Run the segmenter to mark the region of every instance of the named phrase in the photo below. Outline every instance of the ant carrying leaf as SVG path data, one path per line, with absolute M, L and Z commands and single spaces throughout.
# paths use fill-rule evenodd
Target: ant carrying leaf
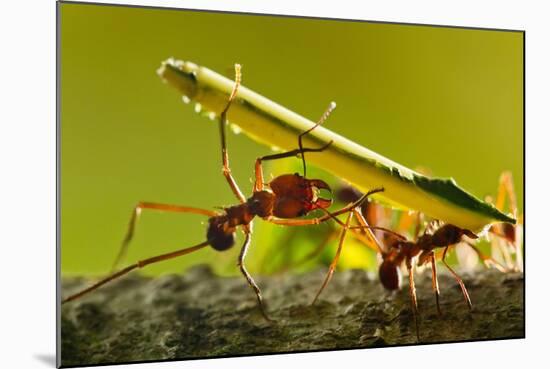
M 225 131 L 227 123 L 227 116 L 231 106 L 236 97 L 241 81 L 240 64 L 235 67 L 235 79 L 233 88 L 226 105 L 220 116 L 219 125 L 221 144 L 223 174 L 239 204 L 225 208 L 220 212 L 194 207 L 146 202 L 139 202 L 133 210 L 126 235 L 112 268 L 115 271 L 125 255 L 135 232 L 136 225 L 142 210 L 146 209 L 164 212 L 187 213 L 209 216 L 205 240 L 193 246 L 141 260 L 116 272 L 85 289 L 64 299 L 62 303 L 73 301 L 134 270 L 155 263 L 189 254 L 209 246 L 218 251 L 225 251 L 234 246 L 238 228 L 243 232 L 245 238 L 238 257 L 237 265 L 256 296 L 261 313 L 267 321 L 271 321 L 266 311 L 260 290 L 245 266 L 245 258 L 251 242 L 252 227 L 254 218 L 258 217 L 274 224 L 286 226 L 300 226 L 313 225 L 330 220 L 341 214 L 350 213 L 364 202 L 370 194 L 383 191 L 383 189 L 375 189 L 366 194 L 355 202 L 332 213 L 326 210 L 332 203 L 332 199 L 326 199 L 319 196 L 320 189 L 331 193 L 331 188 L 327 183 L 319 179 L 306 179 L 306 171 L 305 152 L 321 152 L 330 146 L 332 142 L 317 148 L 303 147 L 302 138 L 325 121 L 336 106 L 333 102 L 317 123 L 298 136 L 298 149 L 257 158 L 255 164 L 255 181 L 252 194 L 248 199 L 243 195 L 230 170 Z M 262 162 L 297 156 L 302 158 L 304 175 L 294 174 L 284 174 L 276 177 L 268 183 L 264 182 Z M 317 209 L 325 211 L 325 215 L 307 219 L 297 219 Z

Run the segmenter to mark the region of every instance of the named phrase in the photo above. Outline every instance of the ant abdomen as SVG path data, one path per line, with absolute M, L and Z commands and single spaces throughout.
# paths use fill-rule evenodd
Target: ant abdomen
M 399 266 L 389 261 L 386 260 L 382 262 L 379 268 L 379 277 L 382 284 L 386 289 L 391 290 L 395 290 L 401 288 L 401 272 Z
M 235 228 L 229 227 L 226 219 L 222 216 L 218 217 L 213 217 L 209 219 L 209 224 L 207 230 L 207 241 L 215 250 L 219 251 L 223 251 L 228 249 L 232 247 L 235 243 L 236 239 L 235 232 Z

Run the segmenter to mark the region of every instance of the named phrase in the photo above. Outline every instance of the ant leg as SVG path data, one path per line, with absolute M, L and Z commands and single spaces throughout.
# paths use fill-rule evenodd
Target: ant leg
M 513 183 L 512 174 L 508 171 L 504 171 L 499 178 L 499 183 L 495 207 L 503 212 L 505 203 L 507 197 L 509 210 L 517 218 L 517 202 Z M 521 240 L 516 231 L 516 226 L 509 224 L 499 224 L 492 227 L 497 232 L 492 232 L 506 241 L 505 242 L 513 246 L 516 255 L 515 262 L 515 269 L 521 271 L 523 267 L 523 262 L 521 246 Z M 498 248 L 503 256 L 508 266 L 512 269 L 513 263 L 509 252 L 504 242 L 494 240 L 492 243 L 493 247 Z
M 491 257 L 483 253 L 473 244 L 469 242 L 464 242 L 469 246 L 476 252 L 478 256 L 483 262 L 486 267 L 490 268 L 491 266 L 500 271 L 504 273 L 508 271 L 508 269 Z
M 336 104 L 332 102 L 319 120 L 315 125 L 303 132 L 298 137 L 298 141 L 299 149 L 289 151 L 283 153 L 265 156 L 257 159 L 255 166 L 255 175 L 256 179 L 254 187 L 254 192 L 262 191 L 264 182 L 261 161 L 274 160 L 294 156 L 301 155 L 303 165 L 304 179 L 306 176 L 306 166 L 304 152 L 322 152 L 332 144 L 332 140 L 321 147 L 317 148 L 304 148 L 302 144 L 302 137 L 313 130 L 324 122 L 335 108 Z
M 283 262 L 283 266 L 276 270 L 272 273 L 280 273 L 288 271 L 290 269 L 300 266 L 306 262 L 318 256 L 336 235 L 336 229 L 330 229 L 326 235 L 314 249 L 302 258 L 292 264 L 290 261 L 290 253 L 284 254 L 285 258 Z M 351 235 L 360 241 L 364 245 L 375 251 L 378 251 L 371 243 L 371 241 L 356 230 L 352 230 Z M 285 241 L 281 242 L 281 244 L 288 245 L 292 244 L 291 240 L 294 235 L 292 232 L 291 236 L 285 238 Z M 265 265 L 267 257 L 261 262 Z M 291 250 L 286 246 L 285 251 Z M 282 248 L 275 249 L 279 252 Z M 344 227 L 344 222 L 340 224 Z M 271 255 L 273 259 L 276 255 Z M 264 272 L 267 270 L 263 268 Z
M 126 234 L 122 242 L 121 247 L 112 266 L 110 273 L 114 272 L 126 254 L 129 244 L 133 237 L 136 225 L 143 209 L 149 209 L 163 212 L 192 213 L 210 217 L 218 215 L 216 212 L 204 209 L 170 204 L 165 204 L 146 202 L 139 202 L 134 208 L 129 222 Z
M 354 214 L 359 223 L 366 234 L 368 239 L 367 246 L 372 249 L 384 255 L 384 248 L 380 242 L 375 235 L 367 221 L 363 215 L 357 209 L 353 209 Z
M 262 166 L 262 162 L 265 161 L 281 159 L 289 157 L 294 157 L 300 154 L 302 155 L 306 152 L 321 152 L 327 149 L 332 143 L 331 141 L 321 147 L 317 148 L 307 148 L 297 149 L 281 153 L 270 155 L 264 156 L 256 159 L 255 166 L 255 176 L 254 193 L 263 190 L 264 180 Z
M 517 211 L 517 202 L 515 194 L 511 172 L 505 170 L 501 175 L 499 179 L 499 183 L 497 197 L 495 204 L 495 207 L 500 210 L 504 210 L 505 198 L 508 197 L 508 203 L 510 210 L 515 216 Z
M 222 154 L 223 173 L 231 189 L 237 198 L 241 203 L 245 203 L 246 199 L 237 184 L 231 173 L 226 143 L 225 126 L 227 123 L 227 113 L 237 93 L 241 80 L 241 73 L 240 71 L 241 67 L 239 64 L 235 64 L 235 83 L 229 98 L 227 104 L 221 114 L 219 124 L 219 128 L 221 140 Z
M 351 211 L 348 215 L 345 225 L 341 233 L 339 242 L 337 250 L 334 258 L 330 265 L 330 266 L 324 281 L 321 287 L 317 293 L 311 304 L 312 306 L 316 302 L 319 296 L 331 279 L 339 259 L 348 227 L 353 214 Z
M 171 259 L 188 254 L 203 248 L 210 244 L 206 241 L 197 245 L 172 252 L 160 255 L 142 260 L 123 269 L 103 279 L 91 286 L 81 291 L 66 298 L 62 302 L 62 304 L 79 298 L 95 290 L 103 285 L 124 275 L 135 269 L 142 268 L 150 264 Z
M 331 102 L 329 106 L 320 119 L 316 124 L 307 130 L 302 133 L 298 136 L 298 142 L 301 153 L 303 165 L 303 173 L 304 179 L 306 176 L 306 165 L 304 153 L 305 153 L 302 143 L 302 138 L 307 134 L 322 124 L 336 107 L 336 103 L 335 102 Z M 332 142 L 331 140 L 326 146 L 330 145 Z
M 274 320 L 270 319 L 267 314 L 264 307 L 263 303 L 263 299 L 259 288 L 251 276 L 246 269 L 244 264 L 244 260 L 249 247 L 251 238 L 250 224 L 244 227 L 243 228 L 245 235 L 245 240 L 239 255 L 237 265 L 251 287 L 254 291 L 256 295 L 259 307 L 264 318 L 269 322 L 274 322 Z
M 415 229 L 415 240 L 419 240 L 418 239 L 420 236 L 421 229 L 424 217 L 422 212 L 417 212 L 416 222 Z
M 376 230 L 391 231 L 386 229 L 382 227 L 370 226 L 359 210 L 356 208 L 352 210 L 352 211 L 358 221 L 359 226 L 349 226 L 347 227 L 351 232 L 352 237 L 356 238 L 363 245 L 372 250 L 376 252 L 381 252 L 381 246 L 378 239 L 371 230 Z M 335 217 L 332 219 L 342 227 L 345 227 L 345 223 Z M 325 211 L 329 217 L 333 218 L 333 213 L 331 213 L 327 210 L 323 208 L 319 210 Z
M 462 280 L 454 270 L 449 266 L 445 260 L 446 254 L 449 247 L 448 245 L 444 250 L 442 258 L 442 261 L 447 268 L 453 275 L 460 287 L 465 300 L 468 305 L 469 309 L 472 310 L 472 304 L 469 295 L 465 286 Z
M 413 316 L 415 325 L 417 341 L 420 341 L 419 330 L 418 315 L 418 308 L 416 290 L 414 279 L 414 273 L 412 264 L 411 259 L 407 256 L 406 263 L 407 268 L 409 275 L 409 290 L 413 312 Z
M 510 232 L 510 227 L 515 234 L 515 226 L 510 225 L 506 223 L 492 225 L 489 231 L 491 234 L 490 240 L 491 248 L 491 252 L 493 259 L 498 257 L 506 265 L 508 270 L 514 269 L 514 264 L 509 248 L 509 244 L 512 244 L 514 248 L 514 252 L 518 251 L 515 246 L 516 242 L 509 239 L 506 235 L 507 232 Z
M 504 206 L 505 193 L 508 199 L 508 206 L 512 214 L 517 218 L 517 202 L 514 188 L 512 174 L 508 171 L 504 171 L 499 178 L 499 187 L 496 204 L 497 209 L 503 210 Z M 501 232 L 508 236 L 509 232 L 513 235 L 511 241 L 508 237 L 504 237 L 514 248 L 516 256 L 515 260 L 516 264 L 515 269 L 519 271 L 523 271 L 523 261 L 521 245 L 521 237 L 518 236 L 517 231 L 517 225 L 503 224 L 499 227 Z
M 442 314 L 439 301 L 440 293 L 438 281 L 437 277 L 437 273 L 435 255 L 433 251 L 432 250 L 430 257 L 432 273 L 432 288 L 434 292 L 436 300 L 436 302 L 438 313 L 441 317 Z

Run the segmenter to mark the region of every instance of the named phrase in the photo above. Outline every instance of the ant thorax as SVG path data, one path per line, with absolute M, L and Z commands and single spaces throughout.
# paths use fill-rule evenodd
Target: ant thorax
M 273 214 L 273 210 L 275 195 L 271 191 L 264 190 L 260 191 L 254 192 L 252 196 L 248 199 L 246 204 L 247 206 L 254 216 L 258 216 L 264 218 L 271 216 Z

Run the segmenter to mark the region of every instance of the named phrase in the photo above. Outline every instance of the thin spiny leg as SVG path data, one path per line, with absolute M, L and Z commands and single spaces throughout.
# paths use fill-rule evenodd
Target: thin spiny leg
M 416 223 L 414 234 L 415 240 L 419 240 L 418 239 L 420 236 L 421 229 L 423 221 L 424 216 L 423 215 L 421 212 L 417 212 Z
M 359 224 L 358 226 L 349 226 L 347 227 L 353 237 L 357 239 L 360 243 L 373 251 L 383 253 L 383 248 L 380 242 L 372 230 L 380 230 L 394 234 L 405 239 L 404 237 L 390 230 L 383 227 L 371 226 L 368 223 L 366 219 L 358 208 L 354 208 L 352 211 Z M 345 224 L 337 218 L 335 217 L 333 218 L 340 226 L 345 227 Z M 332 214 L 326 209 L 320 209 L 328 213 L 332 218 Z
M 489 268 L 492 267 L 504 273 L 508 271 L 509 270 L 493 258 L 483 253 L 473 244 L 469 242 L 464 242 L 475 251 L 478 256 L 483 262 L 485 266 Z
M 225 108 L 222 112 L 220 117 L 219 126 L 221 141 L 222 153 L 223 173 L 231 189 L 237 198 L 241 203 L 245 203 L 246 199 L 237 184 L 231 173 L 226 142 L 225 127 L 227 123 L 227 113 L 235 97 L 241 81 L 241 73 L 240 71 L 241 67 L 239 64 L 235 64 L 235 83 Z
M 134 235 L 137 222 L 143 209 L 148 209 L 162 212 L 191 213 L 202 215 L 210 217 L 218 215 L 216 212 L 204 209 L 170 204 L 165 204 L 146 202 L 139 202 L 134 208 L 129 222 L 126 234 L 122 242 L 121 246 L 113 264 L 110 273 L 113 273 L 124 258 L 127 252 L 130 243 Z
M 336 216 L 352 211 L 354 208 L 358 207 L 372 194 L 384 191 L 383 187 L 369 191 L 365 194 L 359 199 L 355 202 L 337 211 L 333 212 L 329 212 L 322 216 L 314 218 L 308 219 L 284 219 L 273 217 L 268 217 L 264 219 L 274 224 L 288 226 L 295 226 L 316 225 L 331 219 L 336 220 Z M 322 208 L 319 210 L 323 210 Z M 342 223 L 340 220 L 340 224 Z
M 303 155 L 303 153 L 308 152 L 321 152 L 328 148 L 332 144 L 332 140 L 324 146 L 317 148 L 305 148 L 297 149 L 281 153 L 270 155 L 264 156 L 256 159 L 255 166 L 255 176 L 254 193 L 263 190 L 264 180 L 262 165 L 262 162 L 265 161 L 274 160 L 297 156 L 299 154 Z
M 330 266 L 324 281 L 321 287 L 317 293 L 311 304 L 314 305 L 321 293 L 327 285 L 331 279 L 338 262 L 341 252 L 348 227 L 353 214 L 351 211 L 348 215 L 345 226 L 342 230 L 337 250 L 334 258 L 330 265 Z
M 504 210 L 505 199 L 508 198 L 508 202 L 510 210 L 514 216 L 516 216 L 517 208 L 517 202 L 515 194 L 511 172 L 505 170 L 501 175 L 499 179 L 499 185 L 495 207 L 500 210 Z
M 252 277 L 248 272 L 244 264 L 244 260 L 249 247 L 251 238 L 250 233 L 251 222 L 249 225 L 243 228 L 245 235 L 245 240 L 239 255 L 237 265 L 256 295 L 259 307 L 264 318 L 269 322 L 274 322 L 267 314 L 265 308 L 263 304 L 263 300 L 260 289 L 255 282 Z
M 305 219 L 283 219 L 279 218 L 271 217 L 264 219 L 274 224 L 284 226 L 299 226 L 318 225 L 324 222 L 332 219 L 341 226 L 344 227 L 344 223 L 337 218 L 336 219 L 335 213 L 328 213 L 331 215 L 327 215 L 315 218 Z M 360 229 L 364 229 L 363 225 L 358 227 L 350 227 L 348 228 L 353 236 L 363 244 L 373 250 L 378 252 L 378 248 L 372 246 L 372 241 L 361 233 Z M 386 229 L 379 227 L 374 227 L 368 226 L 372 229 L 378 229 L 382 230 L 387 231 Z M 352 206 L 348 206 L 344 209 L 349 212 L 351 207 Z M 336 215 L 340 215 L 346 211 L 338 211 Z M 318 208 L 322 211 L 329 212 L 323 208 Z
M 336 229 L 331 229 L 323 239 L 316 247 L 315 249 L 293 264 L 285 266 L 282 268 L 275 271 L 275 273 L 283 272 L 295 267 L 299 266 L 320 254 L 320 253 L 336 235 Z M 357 229 L 353 229 L 353 227 L 348 227 L 349 230 L 353 231 L 349 234 L 359 241 L 361 245 L 363 245 L 376 252 L 379 252 L 380 248 L 375 244 L 378 240 L 374 236 L 374 240 L 367 235 L 363 234 Z M 295 233 L 288 233 L 286 234 L 292 235 L 286 237 L 282 244 L 287 245 L 291 244 L 290 239 L 295 236 Z M 276 254 L 266 256 L 262 262 L 262 265 L 266 265 L 266 258 L 275 258 Z M 364 230 L 369 227 L 365 220 L 360 229 Z M 361 217 L 360 213 L 356 208 L 353 211 L 357 218 Z M 343 227 L 346 225 L 337 218 L 334 220 Z M 287 251 L 290 249 L 288 248 L 276 248 L 277 253 L 283 250 Z M 325 208 L 320 210 L 328 212 Z M 290 255 L 288 252 L 286 256 Z M 266 270 L 264 267 L 262 270 Z
M 468 305 L 469 309 L 472 310 L 472 304 L 467 290 L 462 280 L 454 270 L 449 266 L 445 260 L 446 254 L 449 247 L 448 245 L 444 250 L 442 258 L 442 261 L 444 264 L 453 275 L 460 287 L 465 300 Z
M 418 308 L 416 290 L 414 276 L 413 266 L 410 258 L 407 257 L 406 264 L 409 275 L 409 290 L 411 301 L 413 312 L 413 317 L 415 326 L 417 341 L 420 341 L 419 331 L 418 312 Z
M 135 269 L 142 268 L 150 264 L 171 259 L 194 252 L 210 244 L 206 241 L 195 246 L 164 254 L 142 260 L 123 269 L 103 279 L 91 286 L 81 291 L 66 298 L 62 302 L 62 304 L 79 298 L 93 291 L 107 283 L 119 278 Z
M 359 224 L 359 226 L 349 226 L 347 230 L 351 231 L 351 235 L 356 239 L 363 245 L 373 251 L 383 253 L 383 248 L 378 239 L 372 230 L 381 230 L 386 232 L 395 233 L 388 229 L 382 227 L 372 226 L 368 224 L 366 219 L 357 208 L 353 209 L 353 213 Z M 333 219 L 341 226 L 344 228 L 345 224 L 337 218 Z M 322 209 L 323 211 L 328 212 L 326 209 Z
M 439 299 L 440 295 L 440 293 L 437 275 L 436 261 L 435 256 L 435 254 L 432 250 L 430 257 L 432 273 L 432 288 L 434 292 L 436 300 L 437 309 L 439 315 L 442 315 Z
M 313 130 L 324 122 L 335 108 L 336 108 L 336 104 L 335 102 L 331 102 L 329 106 L 320 119 L 316 124 L 309 129 L 302 133 L 298 136 L 298 142 L 300 151 L 302 156 L 303 168 L 303 176 L 306 177 L 306 165 L 303 146 L 302 141 L 303 136 L 304 136 Z M 331 140 L 326 146 L 330 145 L 332 142 Z
M 518 217 L 517 202 L 513 182 L 512 174 L 508 171 L 504 171 L 499 178 L 499 186 L 495 205 L 498 210 L 504 210 L 504 205 L 506 197 L 508 198 L 508 206 L 510 211 L 514 217 Z M 499 232 L 505 237 L 502 237 L 513 245 L 516 256 L 515 263 L 516 261 L 516 270 L 523 271 L 523 261 L 521 245 L 521 239 L 517 234 L 517 229 L 518 225 L 502 224 L 498 228 Z M 501 252 L 507 252 L 507 250 Z
M 311 128 L 301 133 L 298 137 L 298 141 L 299 149 L 292 150 L 277 154 L 264 156 L 257 159 L 255 165 L 255 177 L 254 192 L 262 191 L 264 182 L 262 166 L 262 161 L 275 160 L 300 155 L 301 155 L 304 170 L 303 175 L 306 179 L 306 173 L 305 152 L 321 152 L 327 149 L 332 144 L 332 140 L 326 144 L 318 148 L 304 148 L 302 144 L 302 137 L 307 134 L 320 125 L 325 121 L 337 105 L 333 102 L 332 102 L 319 121 Z
M 507 266 L 510 270 L 514 268 L 514 265 L 510 251 L 508 247 L 508 241 L 504 239 L 501 239 L 497 237 L 494 237 L 491 243 L 492 249 L 492 255 L 496 255 L 498 251 L 503 261 Z
M 361 212 L 356 209 L 353 209 L 353 213 L 355 217 L 361 226 L 363 230 L 366 234 L 369 240 L 369 247 L 374 249 L 381 254 L 385 253 L 384 252 L 384 248 L 372 230 L 369 224 Z

